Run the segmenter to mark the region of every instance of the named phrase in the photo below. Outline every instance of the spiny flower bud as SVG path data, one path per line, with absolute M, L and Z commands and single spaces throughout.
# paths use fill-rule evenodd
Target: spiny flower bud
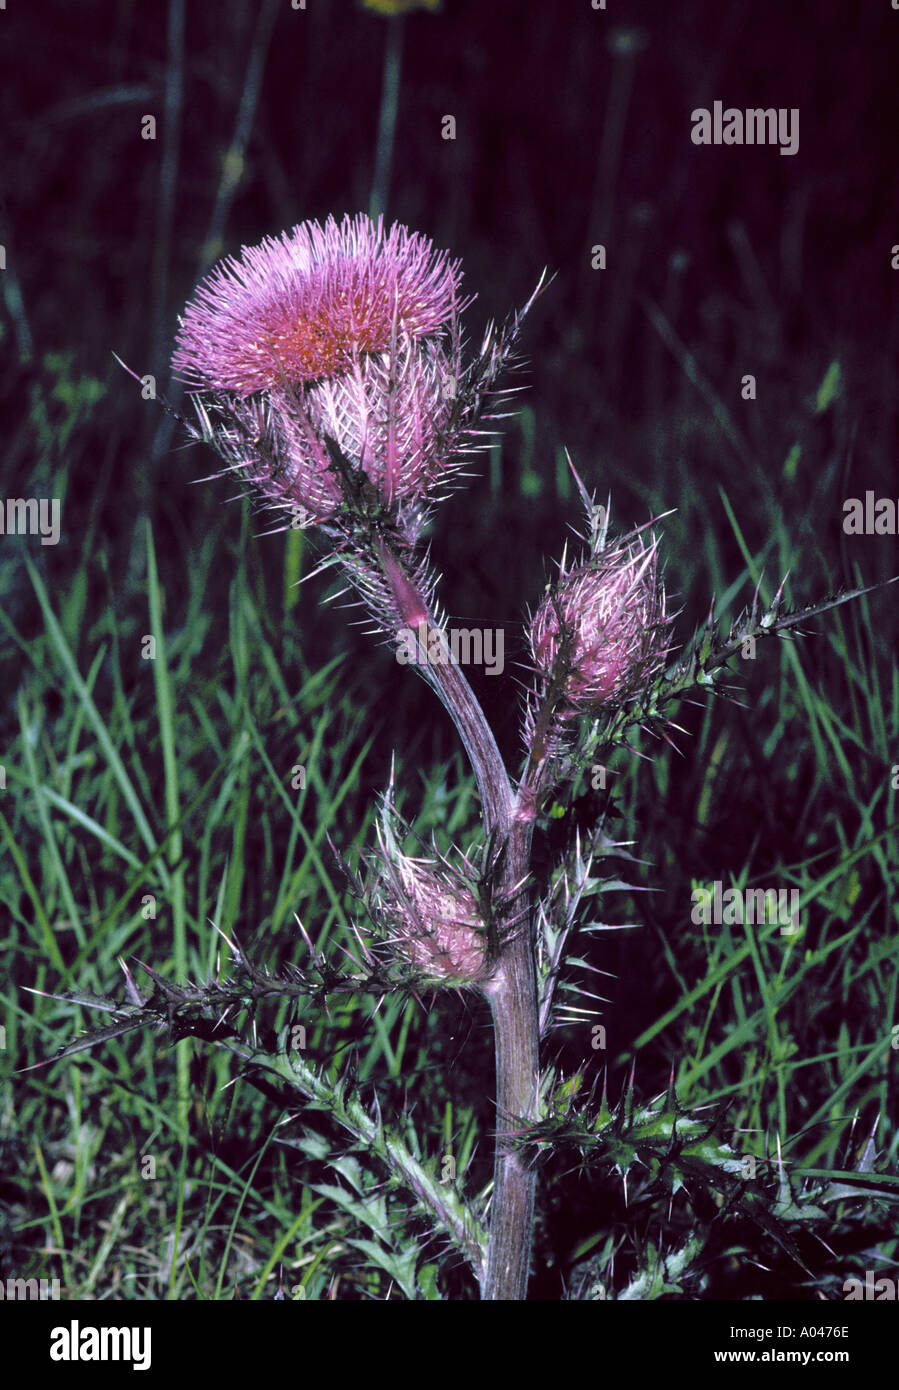
M 395 224 L 388 231 L 362 214 L 342 221 L 308 222 L 223 261 L 203 282 L 181 317 L 172 367 L 194 394 L 204 437 L 276 505 L 302 512 L 302 521 L 321 522 L 334 514 L 346 498 L 345 480 L 335 465 L 331 444 L 386 505 L 423 497 L 441 476 L 460 440 L 462 416 L 454 403 L 462 374 L 458 328 L 460 268 L 422 236 Z
M 664 590 L 657 573 L 657 541 L 646 547 L 638 534 L 634 534 L 561 576 L 539 606 L 530 628 L 530 647 L 536 667 L 548 677 L 556 677 L 562 682 L 562 701 L 558 713 L 563 717 L 593 713 L 604 707 L 619 707 L 654 678 L 667 657 L 667 623 Z
M 396 955 L 420 970 L 425 984 L 462 988 L 477 985 L 487 975 L 487 934 L 476 897 L 460 875 L 434 861 L 410 858 L 402 853 L 388 832 L 387 844 L 379 826 L 380 853 L 374 864 L 376 878 L 369 886 L 369 902 Z

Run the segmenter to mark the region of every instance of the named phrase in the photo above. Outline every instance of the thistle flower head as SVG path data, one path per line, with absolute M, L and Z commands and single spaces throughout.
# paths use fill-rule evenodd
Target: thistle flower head
M 540 604 L 529 629 L 531 651 L 537 670 L 560 681 L 563 692 L 558 712 L 564 717 L 598 712 L 602 708 L 620 706 L 656 677 L 667 655 L 665 593 L 657 572 L 657 541 L 647 546 L 638 531 L 562 575 Z
M 330 217 L 322 228 L 317 222 L 304 223 L 220 263 L 202 283 L 182 317 L 172 364 L 188 385 L 230 392 L 243 399 L 257 392 L 288 388 L 349 372 L 368 354 L 387 353 L 398 345 L 436 334 L 457 313 L 460 268 L 421 236 L 395 223 L 388 231 L 361 215 L 338 224 Z
M 480 354 L 467 366 L 462 361 L 460 267 L 423 236 L 395 223 L 389 229 L 361 214 L 341 221 L 307 222 L 226 259 L 205 278 L 181 316 L 172 367 L 192 395 L 199 422 L 190 433 L 214 447 L 229 467 L 251 482 L 269 506 L 291 513 L 291 525 L 322 524 L 355 547 L 374 522 L 392 531 L 405 546 L 417 542 L 431 502 L 460 466 L 460 455 L 477 447 L 475 427 L 497 374 L 506 363 L 524 311 L 499 335 L 489 327 Z
M 202 283 L 181 317 L 173 359 L 173 371 L 193 391 L 203 438 L 258 488 L 269 504 L 292 511 L 300 524 L 325 522 L 345 505 L 351 510 L 371 500 L 389 508 L 421 500 L 441 478 L 459 445 L 464 416 L 455 403 L 461 376 L 459 322 L 461 268 L 419 234 L 395 224 L 389 230 L 361 215 L 341 222 L 304 223 L 222 262 Z
M 472 885 L 444 860 L 410 858 L 399 849 L 391 822 L 390 807 L 378 829 L 379 853 L 368 861 L 373 872 L 367 895 L 370 907 L 396 957 L 414 966 L 426 985 L 462 988 L 476 986 L 488 973 L 487 930 Z

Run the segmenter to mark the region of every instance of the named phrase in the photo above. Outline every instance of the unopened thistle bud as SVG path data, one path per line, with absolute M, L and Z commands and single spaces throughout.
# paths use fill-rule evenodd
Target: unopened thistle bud
M 202 282 L 181 318 L 173 361 L 175 372 L 193 391 L 204 437 L 276 506 L 302 511 L 304 521 L 326 521 L 348 498 L 331 446 L 335 445 L 357 476 L 387 506 L 424 497 L 440 477 L 459 441 L 461 412 L 453 405 L 461 369 L 458 327 L 460 268 L 421 235 L 362 216 L 324 223 L 308 222 L 224 261 Z
M 380 854 L 374 863 L 375 879 L 369 886 L 369 902 L 396 957 L 416 967 L 424 984 L 461 988 L 473 987 L 485 978 L 488 964 L 487 931 L 474 893 L 461 876 L 445 865 L 404 855 L 389 835 L 386 843 L 379 831 Z
M 564 573 L 542 601 L 530 626 L 530 646 L 535 665 L 547 678 L 557 679 L 562 689 L 557 710 L 561 717 L 598 713 L 602 708 L 615 708 L 625 703 L 654 679 L 664 664 L 668 649 L 664 588 L 657 572 L 657 542 L 647 546 L 636 532 L 576 568 Z

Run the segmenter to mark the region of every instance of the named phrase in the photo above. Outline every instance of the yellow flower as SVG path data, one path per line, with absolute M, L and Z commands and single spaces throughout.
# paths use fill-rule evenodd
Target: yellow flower
M 362 0 L 363 7 L 385 16 L 399 16 L 420 9 L 438 13 L 442 7 L 441 0 Z

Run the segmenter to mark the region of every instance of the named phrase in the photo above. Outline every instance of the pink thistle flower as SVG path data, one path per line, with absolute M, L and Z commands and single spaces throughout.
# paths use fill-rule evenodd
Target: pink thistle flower
M 620 707 L 658 675 L 668 654 L 665 593 L 657 573 L 657 541 L 647 547 L 636 533 L 561 576 L 538 608 L 530 627 L 530 648 L 536 667 L 548 677 L 557 677 L 562 681 L 563 702 L 558 711 L 562 718 L 598 712 L 602 707 Z
M 396 343 L 434 335 L 458 312 L 459 264 L 436 252 L 426 238 L 395 223 L 385 235 L 381 218 L 376 225 L 361 213 L 354 219 L 304 223 L 220 263 L 202 283 L 182 317 L 172 366 L 189 385 L 231 392 L 243 399 L 257 392 L 298 385 L 352 370 L 364 354 L 388 352 Z
M 187 426 L 193 437 L 213 446 L 231 470 L 250 480 L 270 507 L 290 512 L 292 526 L 329 523 L 329 535 L 343 537 L 342 553 L 361 553 L 373 525 L 387 529 L 402 548 L 415 546 L 427 517 L 427 508 L 462 465 L 461 456 L 483 447 L 478 427 L 502 369 L 514 363 L 513 349 L 522 321 L 546 283 L 542 276 L 526 305 L 499 330 L 491 323 L 473 360 L 464 364 L 459 316 L 469 301 L 459 301 L 461 270 L 425 238 L 396 224 L 387 231 L 361 214 L 341 222 L 305 223 L 221 263 L 203 282 L 181 317 L 173 359 L 174 373 L 187 384 L 200 424 Z
M 301 511 L 301 523 L 327 521 L 348 499 L 346 479 L 335 464 L 332 445 L 385 505 L 414 502 L 427 495 L 445 472 L 468 424 L 455 399 L 463 373 L 458 328 L 460 267 L 420 235 L 396 224 L 388 231 L 361 215 L 341 222 L 305 223 L 221 263 L 203 282 L 181 318 L 173 360 L 174 371 L 193 391 L 204 437 L 274 505 Z

